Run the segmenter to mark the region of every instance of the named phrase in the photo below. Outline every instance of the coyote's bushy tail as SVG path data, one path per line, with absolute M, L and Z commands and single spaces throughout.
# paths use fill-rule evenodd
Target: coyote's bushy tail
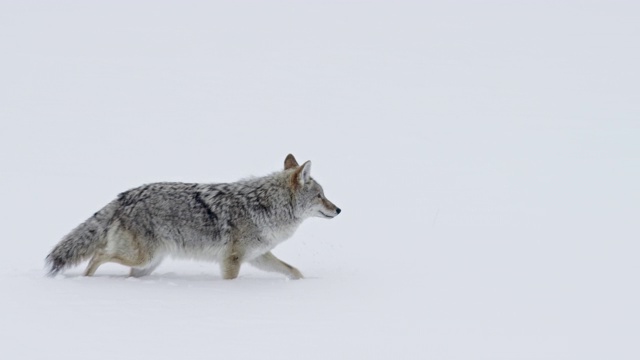
M 117 205 L 113 201 L 74 229 L 61 240 L 53 249 L 46 258 L 46 266 L 48 270 L 48 275 L 53 276 L 67 268 L 75 265 L 89 258 L 106 239 L 106 234 L 108 225 L 111 221 Z

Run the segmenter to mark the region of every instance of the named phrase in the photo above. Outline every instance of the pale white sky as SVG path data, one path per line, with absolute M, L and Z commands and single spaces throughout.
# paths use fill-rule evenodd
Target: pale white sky
M 8 345 L 0 349 L 0 357 L 37 356 L 74 349 L 66 358 L 111 358 L 126 352 L 164 358 L 180 355 L 179 343 L 187 343 L 193 359 L 235 352 L 245 358 L 269 347 L 285 358 L 335 358 L 335 353 L 372 358 L 503 359 L 638 359 L 638 226 L 640 196 L 639 47 L 639 6 L 633 1 L 600 1 L 314 2 L 147 2 L 0 1 L 0 192 L 5 251 L 0 278 L 9 288 L 0 310 L 15 322 L 3 321 L 0 330 Z M 77 279 L 78 269 L 60 282 L 41 278 L 43 257 L 64 234 L 125 189 L 155 181 L 225 182 L 280 169 L 287 152 L 313 162 L 313 175 L 344 213 L 332 221 L 311 220 L 275 252 L 312 278 L 297 286 L 249 269 L 236 285 L 220 284 L 214 264 L 164 263 L 151 279 L 135 283 L 122 279 L 127 270 L 113 265 L 96 281 Z M 134 317 L 137 343 L 120 334 Z M 125 347 L 100 351 L 95 336 Z M 228 328 L 252 338 L 245 343 L 229 339 Z M 208 343 L 207 332 L 215 337 L 216 353 Z M 22 347 L 24 338 L 44 346 Z M 54 313 L 55 323 L 42 322 Z M 161 327 L 163 336 L 149 335 Z

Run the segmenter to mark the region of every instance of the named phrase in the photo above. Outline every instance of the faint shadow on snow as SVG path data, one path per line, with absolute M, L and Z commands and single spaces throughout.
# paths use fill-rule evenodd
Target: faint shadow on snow
M 120 274 L 97 274 L 91 277 L 87 277 L 79 273 L 64 274 L 58 275 L 53 279 L 60 280 L 67 280 L 91 282 L 92 281 L 98 282 L 109 281 L 119 281 L 149 283 L 164 283 L 168 285 L 174 286 L 182 284 L 213 283 L 233 283 L 237 282 L 248 283 L 296 282 L 298 280 L 291 280 L 282 276 L 267 274 L 254 274 L 240 275 L 237 279 L 231 280 L 224 280 L 219 275 L 210 273 L 203 273 L 199 274 L 187 273 L 165 272 L 167 273 L 160 273 L 138 278 Z M 299 281 L 304 282 L 310 280 L 317 280 L 318 278 L 310 277 Z

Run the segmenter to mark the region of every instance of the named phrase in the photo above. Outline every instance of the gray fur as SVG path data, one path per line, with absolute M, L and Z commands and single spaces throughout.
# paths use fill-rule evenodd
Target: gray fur
M 263 270 L 279 272 L 291 278 L 301 278 L 302 274 L 295 268 L 277 259 L 271 252 L 274 247 L 291 236 L 304 219 L 313 216 L 332 218 L 341 211 L 325 197 L 322 188 L 310 175 L 310 161 L 300 166 L 290 154 L 285 161 L 285 170 L 267 176 L 247 179 L 232 183 L 213 184 L 157 183 L 144 185 L 125 192 L 63 238 L 47 257 L 46 261 L 51 275 L 91 258 L 85 274 L 91 276 L 102 263 L 115 262 L 131 267 L 131 276 L 144 276 L 152 272 L 166 255 L 220 262 L 223 278 L 230 279 L 237 277 L 241 264 L 246 261 Z

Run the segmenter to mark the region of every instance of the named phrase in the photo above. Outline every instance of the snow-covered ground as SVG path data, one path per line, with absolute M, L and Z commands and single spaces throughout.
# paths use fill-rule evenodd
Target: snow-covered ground
M 0 276 L 0 358 L 5 359 L 458 359 L 640 359 L 639 221 L 640 217 L 640 5 L 632 1 L 428 1 L 420 2 L 256 1 L 0 1 L 0 217 L 2 221 Z M 245 266 L 238 280 L 222 281 L 216 264 L 169 260 L 148 278 L 130 279 L 124 266 L 104 265 L 94 278 L 83 278 L 79 266 L 54 279 L 44 277 L 43 258 L 63 235 L 124 190 L 151 181 L 222 182 L 278 170 L 288 152 L 313 163 L 313 175 L 344 213 L 332 220 L 311 219 L 273 253 L 301 269 L 308 278 L 295 282 Z

